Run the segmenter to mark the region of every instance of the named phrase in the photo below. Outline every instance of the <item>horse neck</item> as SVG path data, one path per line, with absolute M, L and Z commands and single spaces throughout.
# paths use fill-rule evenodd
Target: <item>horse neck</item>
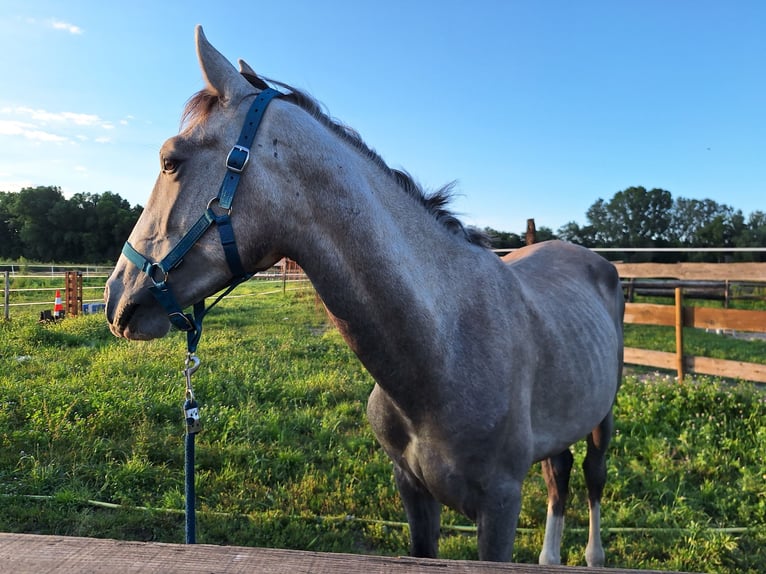
M 476 248 L 451 234 L 421 205 L 400 188 L 390 175 L 357 153 L 355 159 L 344 158 L 342 171 L 337 161 L 320 178 L 313 176 L 302 192 L 313 198 L 310 208 L 311 224 L 295 230 L 294 243 L 288 254 L 300 264 L 310 278 L 344 338 L 378 382 L 392 394 L 396 394 L 396 386 L 421 377 L 420 372 L 445 345 L 438 339 L 444 331 L 439 324 L 445 314 L 439 310 L 454 305 L 455 290 L 446 289 L 468 258 L 476 259 Z M 321 190 L 314 185 L 317 180 L 322 180 Z

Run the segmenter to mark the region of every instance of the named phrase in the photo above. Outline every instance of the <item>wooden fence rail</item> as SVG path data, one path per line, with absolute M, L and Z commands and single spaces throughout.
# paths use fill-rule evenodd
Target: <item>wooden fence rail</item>
M 676 349 L 674 353 L 632 348 L 625 348 L 624 363 L 676 370 L 678 374 L 678 380 L 682 381 L 686 373 L 696 373 L 766 383 L 766 365 L 760 364 L 684 355 L 683 332 L 684 327 L 766 333 L 766 311 L 703 308 L 684 306 L 683 287 L 675 287 L 675 305 L 626 303 L 625 323 L 662 325 L 675 327 L 676 339 Z M 691 280 L 731 280 L 761 282 L 766 281 L 766 263 L 737 263 L 727 264 L 689 263 L 667 264 L 617 264 L 616 268 L 622 278 L 641 278 Z
M 353 573 L 376 574 L 573 574 L 581 572 L 597 574 L 661 574 L 656 571 L 574 567 L 444 560 L 325 553 L 289 550 L 245 547 L 134 542 L 101 539 L 0 533 L 0 571 L 16 574 L 98 573 L 121 574 L 159 572 L 165 574 L 229 574 L 251 572 L 278 574 L 310 573 L 315 574 L 344 574 Z
M 699 263 L 682 262 L 669 264 L 655 263 L 614 263 L 621 278 L 642 278 L 692 280 L 726 280 L 739 281 L 766 282 L 766 263 Z

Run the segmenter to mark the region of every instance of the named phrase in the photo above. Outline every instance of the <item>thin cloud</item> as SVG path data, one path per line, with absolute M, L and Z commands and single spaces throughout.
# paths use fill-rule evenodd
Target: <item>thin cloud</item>
M 79 35 L 83 34 L 84 30 L 78 26 L 70 23 L 54 19 L 50 21 L 50 25 L 53 29 L 58 30 L 65 31 L 71 34 L 75 35 Z
M 0 120 L 0 135 L 11 136 L 21 136 L 29 140 L 46 142 L 61 143 L 68 141 L 68 138 L 39 129 L 39 127 L 33 124 L 14 120 Z
M 14 113 L 26 116 L 33 120 L 45 123 L 71 123 L 80 126 L 92 126 L 97 125 L 103 121 L 96 115 L 71 112 L 50 112 L 46 110 L 29 108 L 30 107 L 17 107 L 13 109 L 3 109 L 3 113 Z
M 0 108 L 0 136 L 21 136 L 28 140 L 42 142 L 54 142 L 54 143 L 95 141 L 99 143 L 110 143 L 111 137 L 103 137 L 93 138 L 93 134 L 88 135 L 88 131 L 93 129 L 98 130 L 113 131 L 116 127 L 113 122 L 102 119 L 98 115 L 65 111 L 61 112 L 56 112 L 24 106 Z

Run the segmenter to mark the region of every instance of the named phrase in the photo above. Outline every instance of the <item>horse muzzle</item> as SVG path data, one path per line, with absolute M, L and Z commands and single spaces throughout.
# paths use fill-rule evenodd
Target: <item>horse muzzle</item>
M 111 331 L 115 336 L 132 340 L 149 340 L 163 337 L 169 331 L 170 323 L 163 309 L 151 295 L 145 287 L 132 291 L 127 290 L 116 270 L 107 282 L 104 293 L 104 297 L 106 305 L 106 317 Z

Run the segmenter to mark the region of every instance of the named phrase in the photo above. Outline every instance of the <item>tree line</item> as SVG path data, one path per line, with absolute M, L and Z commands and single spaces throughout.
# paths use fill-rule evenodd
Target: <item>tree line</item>
M 741 211 L 709 199 L 699 200 L 680 197 L 674 199 L 669 191 L 657 188 L 649 190 L 639 186 L 619 191 L 609 201 L 599 198 L 586 212 L 586 224 L 582 225 L 572 220 L 556 231 L 545 227 L 538 228 L 536 241 L 558 238 L 592 248 L 635 248 L 766 247 L 766 211 L 755 211 L 746 217 Z M 766 253 L 709 254 L 642 253 L 638 254 L 616 254 L 620 259 L 638 261 L 721 260 L 725 259 L 757 261 L 766 261 Z M 486 228 L 495 248 L 516 248 L 524 245 L 524 236 Z
M 40 262 L 97 263 L 114 263 L 119 256 L 122 246 L 142 211 L 142 207 L 130 205 L 128 201 L 111 191 L 99 194 L 77 193 L 67 200 L 58 186 L 41 186 L 32 188 L 25 188 L 18 192 L 0 192 L 0 259 L 9 260 L 27 259 Z
M 536 241 L 558 238 L 589 247 L 766 247 L 766 211 L 755 211 L 746 217 L 741 211 L 709 199 L 699 200 L 680 197 L 674 199 L 669 191 L 658 188 L 647 190 L 643 187 L 631 187 L 616 193 L 610 200 L 599 199 L 586 211 L 586 223 L 569 222 L 556 231 L 546 227 L 537 228 Z M 0 192 L 0 259 L 16 260 L 21 257 L 39 262 L 114 263 L 119 256 L 122 246 L 143 210 L 139 205 L 132 206 L 117 194 L 108 191 L 100 194 L 78 193 L 67 200 L 58 186 L 41 186 L 14 192 Z M 616 254 L 622 260 L 722 260 L 723 254 L 687 254 L 647 253 L 634 255 Z M 485 228 L 494 248 L 519 248 L 525 245 L 524 234 Z M 738 253 L 732 257 L 736 260 L 766 261 L 765 253 Z

